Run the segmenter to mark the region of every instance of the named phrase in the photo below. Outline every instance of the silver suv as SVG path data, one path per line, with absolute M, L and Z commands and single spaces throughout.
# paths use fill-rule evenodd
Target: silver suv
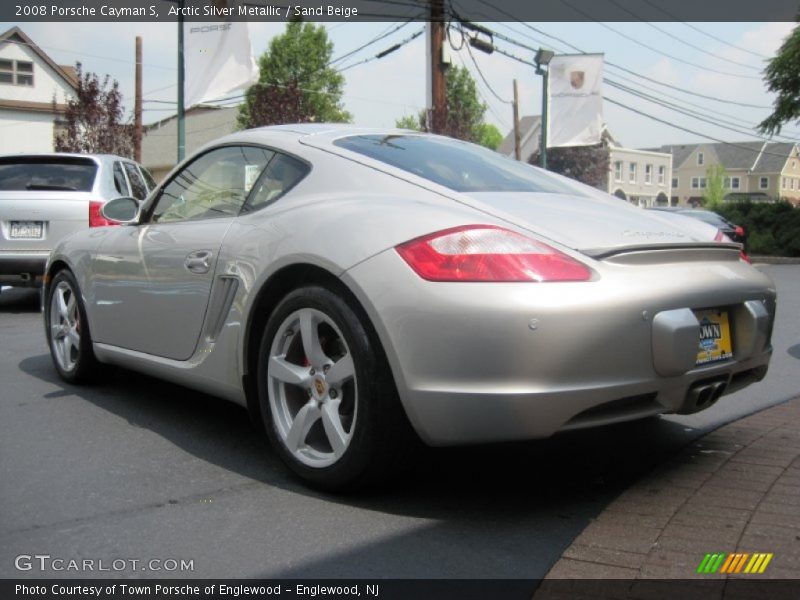
M 156 185 L 148 171 L 131 160 L 118 156 L 53 153 L 28 155 L 0 155 L 0 286 L 40 287 L 45 264 L 51 250 L 60 239 L 76 231 L 90 227 L 114 225 L 100 214 L 100 207 L 109 200 L 123 195 L 143 200 Z

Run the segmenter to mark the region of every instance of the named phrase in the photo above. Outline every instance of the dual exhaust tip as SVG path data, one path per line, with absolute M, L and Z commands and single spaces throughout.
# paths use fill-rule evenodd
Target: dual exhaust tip
M 712 405 L 724 394 L 728 384 L 728 378 L 702 381 L 694 384 L 688 392 L 680 414 L 691 414 L 706 409 Z

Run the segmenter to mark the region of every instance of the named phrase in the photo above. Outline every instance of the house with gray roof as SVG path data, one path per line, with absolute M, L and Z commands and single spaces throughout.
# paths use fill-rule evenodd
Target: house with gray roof
M 609 172 L 604 190 L 622 199 L 642 207 L 657 206 L 667 206 L 669 202 L 670 183 L 672 176 L 672 155 L 668 153 L 641 150 L 622 147 L 609 133 Z M 526 162 L 539 151 L 541 119 L 539 115 L 533 115 L 520 118 L 521 158 Z M 514 159 L 514 134 L 513 129 L 504 139 L 496 151 Z
M 789 142 L 746 141 L 745 142 L 670 145 L 660 147 L 654 150 L 671 153 L 673 160 L 673 171 L 670 194 L 673 204 L 684 206 L 695 206 L 701 203 L 704 190 L 707 186 L 708 170 L 711 166 L 720 165 L 725 169 L 726 199 L 774 200 L 783 198 L 800 205 L 800 157 L 797 144 Z

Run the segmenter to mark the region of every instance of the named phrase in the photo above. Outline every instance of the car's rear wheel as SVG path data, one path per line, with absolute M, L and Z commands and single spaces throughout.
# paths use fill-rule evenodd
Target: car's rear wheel
M 67 270 L 62 270 L 53 279 L 48 289 L 48 296 L 45 303 L 45 317 L 47 337 L 53 362 L 60 376 L 71 384 L 86 381 L 94 373 L 97 364 L 93 351 L 88 322 L 78 286 L 72 273 Z
M 279 304 L 269 319 L 263 333 L 259 354 L 258 387 L 261 412 L 271 442 L 286 464 L 307 483 L 327 490 L 343 490 L 370 484 L 389 473 L 399 453 L 407 452 L 402 438 L 408 439 L 410 428 L 398 400 L 393 381 L 383 358 L 356 311 L 340 295 L 321 287 L 304 287 L 291 292 Z

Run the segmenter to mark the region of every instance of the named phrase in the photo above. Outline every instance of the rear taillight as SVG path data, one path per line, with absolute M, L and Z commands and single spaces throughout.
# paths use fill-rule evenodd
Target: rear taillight
M 724 233 L 720 230 L 718 230 L 716 235 L 714 239 L 715 242 L 722 243 L 733 243 L 733 241 Z
M 736 235 L 743 238 L 745 236 L 745 232 L 744 228 L 740 226 L 735 226 L 735 231 Z
M 716 235 L 713 241 L 720 243 L 735 243 L 729 237 L 720 230 L 718 230 Z M 740 260 L 751 264 L 751 261 L 749 257 L 744 251 L 741 244 L 737 244 L 740 248 Z M 737 228 L 737 231 L 742 228 Z
M 567 255 L 541 242 L 499 227 L 486 225 L 470 225 L 445 230 L 412 240 L 395 247 L 398 253 L 420 277 L 429 281 L 470 282 L 537 282 L 588 281 L 592 274 L 589 268 Z
M 89 208 L 89 227 L 96 227 L 118 225 L 120 224 L 116 221 L 108 220 L 102 215 L 101 210 L 104 203 L 100 201 L 90 201 Z

